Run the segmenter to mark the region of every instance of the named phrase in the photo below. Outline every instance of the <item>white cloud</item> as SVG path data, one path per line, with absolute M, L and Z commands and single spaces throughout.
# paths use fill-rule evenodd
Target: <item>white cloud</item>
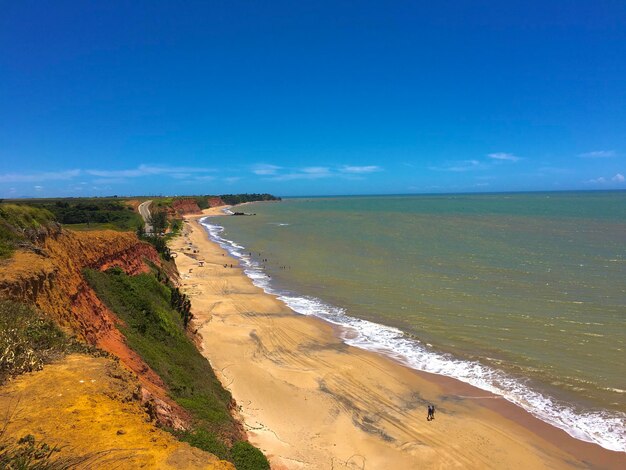
M 301 179 L 307 179 L 311 180 L 324 178 L 340 176 L 341 175 L 331 172 L 328 167 L 306 167 L 299 170 L 289 173 L 274 176 L 271 180 L 278 181 L 287 181 Z
M 298 168 L 284 168 L 273 165 L 263 165 L 254 166 L 253 172 L 262 176 L 269 176 L 269 180 L 276 181 L 305 180 L 312 180 L 326 178 L 361 179 L 364 175 L 379 171 L 383 171 L 381 167 L 374 165 L 363 166 L 343 165 L 337 167 L 321 166 L 313 166 Z
M 0 174 L 0 183 L 38 182 L 56 180 L 68 180 L 80 175 L 82 170 L 75 169 L 71 170 L 52 172 L 19 173 L 12 173 Z
M 306 167 L 301 170 L 301 171 L 306 174 L 319 176 L 323 177 L 331 175 L 330 174 L 330 169 L 327 167 Z
M 127 183 L 128 180 L 127 180 L 123 178 L 116 178 L 110 177 L 112 178 L 97 178 L 92 181 L 93 184 L 100 185 L 107 185 L 107 187 L 109 187 L 108 185 L 115 184 L 113 185 Z
M 615 151 L 613 150 L 596 150 L 598 151 L 593 151 L 580 154 L 578 156 L 582 158 L 611 158 L 616 156 L 617 155 Z
M 611 181 L 615 183 L 622 183 L 626 181 L 626 177 L 622 174 L 618 173 L 609 179 L 604 177 L 600 177 L 592 179 L 586 181 L 586 183 L 595 184 L 605 184 Z
M 478 160 L 466 160 L 464 161 L 458 162 L 449 166 L 443 167 L 429 167 L 429 169 L 436 171 L 462 172 L 485 168 Z
M 274 165 L 268 164 L 257 164 L 252 167 L 252 172 L 258 175 L 275 175 L 282 167 Z
M 34 188 L 36 191 L 42 191 L 44 189 L 43 186 L 37 185 L 35 185 Z
M 215 169 L 198 167 L 180 167 L 160 166 L 141 164 L 137 168 L 120 170 L 99 170 L 95 169 L 85 170 L 85 173 L 95 176 L 106 178 L 129 178 L 149 176 L 152 175 L 168 175 L 175 178 L 187 173 L 205 173 L 217 171 Z
M 520 157 L 518 157 L 510 153 L 498 152 L 496 153 L 491 153 L 487 155 L 490 158 L 494 160 L 503 161 L 507 161 L 516 162 L 520 160 Z
M 593 184 L 602 184 L 606 183 L 606 179 L 603 177 L 599 177 L 597 178 L 588 180 L 587 182 Z
M 540 167 L 538 171 L 541 173 L 560 174 L 566 175 L 567 174 L 571 174 L 575 172 L 572 169 L 557 167 L 543 166 L 545 167 Z
M 344 173 L 359 174 L 363 174 L 377 172 L 382 170 L 382 168 L 378 166 L 374 165 L 360 166 L 355 166 L 345 165 L 339 169 Z
M 225 178 L 225 181 L 228 183 L 233 183 L 238 181 L 243 178 L 241 177 L 236 176 L 234 177 L 229 177 Z

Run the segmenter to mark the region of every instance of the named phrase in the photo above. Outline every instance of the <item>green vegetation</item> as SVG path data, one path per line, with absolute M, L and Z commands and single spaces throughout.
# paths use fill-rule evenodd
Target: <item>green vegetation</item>
M 7 258 L 11 256 L 15 248 L 21 244 L 33 242 L 41 232 L 53 224 L 55 220 L 53 214 L 46 210 L 25 205 L 9 204 L 0 204 L 0 259 Z
M 190 311 L 191 307 L 191 303 L 187 295 L 181 292 L 179 288 L 172 288 L 171 291 L 171 297 L 170 304 L 172 308 L 179 312 L 183 321 L 183 325 L 186 330 L 193 316 Z
M 181 219 L 173 219 L 170 223 L 170 233 L 168 233 L 168 236 L 172 237 L 178 235 L 183 225 L 183 220 Z
M 281 200 L 280 198 L 266 193 L 262 194 L 254 193 L 249 194 L 231 194 L 221 195 L 220 198 L 228 205 L 233 205 L 247 202 L 262 201 L 277 201 Z
M 162 209 L 156 209 L 152 208 L 150 216 L 148 222 L 152 227 L 155 234 L 161 234 L 165 232 L 169 225 L 168 218 L 166 210 Z
M 268 461 L 264 454 L 257 448 L 245 441 L 238 441 L 232 446 L 230 450 L 221 442 L 216 439 L 214 435 L 200 429 L 192 432 L 177 433 L 177 437 L 181 440 L 187 442 L 191 445 L 211 453 L 222 459 L 229 460 L 233 462 L 237 470 L 269 470 L 270 466 Z
M 4 469 L 47 469 L 70 468 L 58 462 L 54 463 L 53 454 L 60 450 L 56 447 L 51 448 L 45 443 L 37 443 L 35 437 L 29 434 L 21 438 L 16 442 L 11 442 L 6 439 L 0 445 L 0 467 Z
M 229 411 L 232 395 L 221 386 L 209 364 L 186 334 L 184 313 L 188 300 L 178 291 L 174 294 L 165 276 L 159 272 L 128 277 L 121 269 L 114 268 L 103 272 L 85 270 L 85 277 L 103 302 L 123 320 L 124 325 L 119 327 L 128 343 L 163 379 L 173 399 L 188 411 L 193 418 L 194 429 L 185 433 L 176 433 L 179 437 L 197 447 L 208 450 L 223 458 L 234 461 L 234 456 L 226 443 L 237 439 L 238 434 L 237 425 Z M 268 462 L 257 449 L 258 461 Z M 267 469 L 268 465 L 242 468 Z
M 174 433 L 179 440 L 186 442 L 193 446 L 216 455 L 219 458 L 225 460 L 230 460 L 230 452 L 226 444 L 217 438 L 216 434 L 208 432 L 204 429 L 200 428 L 192 431 L 178 432 Z
M 155 208 L 167 208 L 171 207 L 172 203 L 173 202 L 175 198 L 171 197 L 167 197 L 163 198 L 153 198 L 151 206 Z
M 42 200 L 27 203 L 47 210 L 53 213 L 59 222 L 65 225 L 75 226 L 79 229 L 111 229 L 125 231 L 133 230 L 141 221 L 141 217 L 132 207 L 117 199 L 80 199 Z
M 199 208 L 202 210 L 206 209 L 210 207 L 208 200 L 209 196 L 198 196 L 194 198 Z
M 260 450 L 253 446 L 249 442 L 241 441 L 236 443 L 235 443 L 231 449 L 232 460 L 238 470 L 269 470 L 270 468 L 269 463 Z
M 92 348 L 67 336 L 51 321 L 46 319 L 31 307 L 17 302 L 2 300 L 0 304 L 0 385 L 9 378 L 25 372 L 40 370 L 46 364 L 70 352 L 95 352 Z
M 159 236 L 145 234 L 143 231 L 138 230 L 137 234 L 140 239 L 147 242 L 151 244 L 161 256 L 164 261 L 169 261 L 172 259 L 169 247 L 167 245 L 167 238 Z
M 125 199 L 114 197 L 104 198 L 69 198 L 14 200 L 12 204 L 0 203 L 0 259 L 10 256 L 16 243 L 25 238 L 18 231 L 11 229 L 12 223 L 9 223 L 9 229 L 2 220 L 4 217 L 3 210 L 9 211 L 10 216 L 26 223 L 35 222 L 44 225 L 55 220 L 73 230 L 98 230 L 107 229 L 123 231 L 133 231 L 144 222 L 137 211 L 127 203 Z M 177 198 L 173 197 L 158 197 L 153 199 L 151 221 L 156 233 L 165 233 L 168 227 L 175 234 L 182 225 L 179 220 L 168 221 L 168 214 L 173 202 L 178 199 L 194 199 L 200 209 L 208 209 L 210 195 Z M 229 194 L 218 196 L 228 205 L 257 201 L 273 201 L 281 199 L 270 194 Z
M 82 467 L 86 468 L 97 463 L 107 453 L 96 453 L 80 456 L 64 456 L 62 457 L 54 455 L 61 450 L 58 446 L 51 447 L 45 443 L 38 443 L 33 435 L 27 435 L 14 442 L 4 436 L 4 428 L 0 432 L 0 468 L 8 470 L 63 470 Z

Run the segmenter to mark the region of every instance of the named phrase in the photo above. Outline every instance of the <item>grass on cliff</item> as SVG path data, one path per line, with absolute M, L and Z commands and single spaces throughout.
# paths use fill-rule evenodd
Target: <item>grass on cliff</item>
M 8 379 L 23 373 L 40 370 L 44 365 L 72 352 L 95 353 L 94 349 L 69 337 L 57 327 L 55 323 L 45 318 L 32 307 L 9 300 L 0 300 L 0 385 L 4 384 Z M 0 469 L 15 470 L 61 470 L 73 468 L 96 468 L 102 459 L 109 456 L 109 451 L 76 455 L 58 454 L 61 448 L 36 441 L 35 437 L 29 434 L 18 439 L 9 437 L 6 432 L 11 422 L 14 410 L 4 410 L 0 420 Z M 118 462 L 124 459 L 118 458 L 110 461 Z
M 0 431 L 0 468 L 7 470 L 66 470 L 80 468 L 97 468 L 110 453 L 109 451 L 90 453 L 82 455 L 55 455 L 62 450 L 57 446 L 50 446 L 44 442 L 38 442 L 34 436 L 29 434 L 17 440 L 5 437 L 6 425 Z M 121 465 L 126 458 L 106 458 L 109 464 L 115 463 L 120 468 L 125 468 Z
M 58 328 L 54 322 L 45 318 L 30 306 L 7 300 L 0 300 L 0 384 L 4 383 L 8 378 L 27 372 L 39 370 L 46 364 L 68 353 L 75 352 L 91 352 L 91 348 L 69 337 Z
M 238 439 L 239 434 L 237 424 L 229 412 L 231 394 L 222 387 L 210 365 L 186 334 L 180 314 L 170 306 L 171 289 L 159 281 L 154 274 L 126 275 L 122 270 L 113 268 L 104 272 L 85 270 L 85 277 L 100 299 L 124 321 L 125 325 L 119 327 L 130 345 L 165 382 L 173 399 L 190 413 L 194 421 L 194 429 L 184 433 L 177 433 L 178 437 L 195 446 L 235 463 L 238 469 L 270 469 L 267 460 L 258 449 L 237 443 L 231 448 L 228 443 Z M 239 465 L 235 459 L 241 459 Z
M 54 223 L 55 219 L 53 214 L 46 210 L 26 205 L 8 204 L 3 204 L 0 204 L 0 259 L 10 257 L 17 246 L 23 243 L 32 242 L 39 232 Z

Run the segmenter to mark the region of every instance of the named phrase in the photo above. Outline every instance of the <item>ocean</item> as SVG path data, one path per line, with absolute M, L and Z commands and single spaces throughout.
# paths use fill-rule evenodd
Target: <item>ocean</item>
M 610 450 L 626 451 L 626 192 L 556 192 L 546 193 L 301 198 L 243 206 L 254 217 L 226 217 L 202 219 L 209 235 L 243 263 L 246 274 L 260 287 L 277 296 L 299 314 L 318 316 L 339 326 L 343 340 L 351 345 L 385 354 L 410 367 L 455 378 L 501 396 L 581 440 L 594 442 Z

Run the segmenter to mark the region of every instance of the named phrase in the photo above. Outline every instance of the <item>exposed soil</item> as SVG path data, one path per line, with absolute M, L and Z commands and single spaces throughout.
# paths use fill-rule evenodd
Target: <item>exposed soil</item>
M 141 404 L 139 383 L 134 376 L 116 363 L 113 359 L 74 354 L 57 363 L 46 366 L 42 371 L 21 376 L 4 387 L 0 396 L 0 410 L 9 410 L 5 439 L 16 440 L 28 434 L 34 435 L 38 441 L 62 448 L 58 456 L 94 454 L 93 459 L 81 468 L 221 469 L 235 469 L 232 464 L 177 440 L 170 434 L 157 428 Z
M 128 345 L 116 326 L 121 320 L 102 303 L 81 274 L 84 268 L 105 270 L 114 266 L 122 268 L 126 273 L 131 275 L 149 271 L 146 260 L 161 265 L 158 254 L 151 245 L 139 241 L 133 233 L 123 233 L 112 231 L 77 232 L 63 230 L 41 241 L 39 252 L 17 251 L 11 260 L 6 261 L 0 272 L 0 296 L 33 305 L 56 320 L 62 327 L 90 343 L 118 357 L 125 366 L 138 376 L 143 388 L 143 398 L 155 412 L 160 424 L 177 429 L 188 428 L 189 415 L 167 395 L 164 385 L 160 378 Z

